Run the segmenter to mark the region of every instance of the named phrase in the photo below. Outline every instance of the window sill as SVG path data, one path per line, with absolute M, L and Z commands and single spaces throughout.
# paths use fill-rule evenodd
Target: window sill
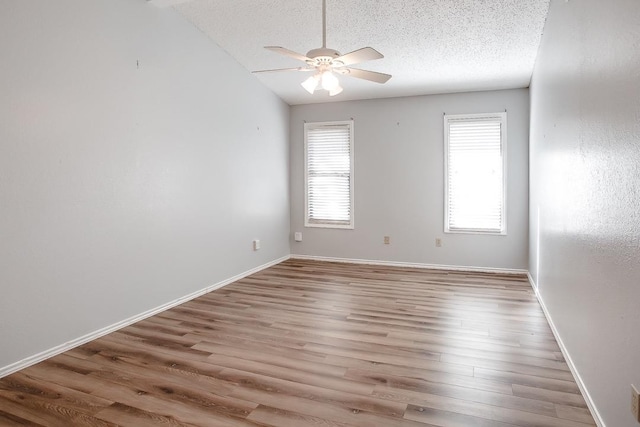
M 495 231 L 473 230 L 467 230 L 461 229 L 463 230 L 444 230 L 445 235 L 446 234 L 464 234 L 485 235 L 502 236 L 506 236 L 507 234 L 506 230 L 504 231 Z
M 338 229 L 354 230 L 354 225 L 352 224 L 339 224 L 317 223 L 305 223 L 304 226 L 306 228 L 319 228 Z

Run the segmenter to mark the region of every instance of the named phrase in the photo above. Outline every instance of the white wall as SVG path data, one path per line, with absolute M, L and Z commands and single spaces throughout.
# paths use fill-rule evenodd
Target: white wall
M 288 145 L 289 107 L 172 9 L 159 9 L 143 1 L 119 0 L 0 0 L 0 368 L 289 254 Z M 253 253 L 251 241 L 260 237 L 263 249 Z
M 575 1 L 553 0 L 551 6 L 531 87 L 531 228 L 530 269 L 559 334 L 600 414 L 608 427 L 637 427 L 630 413 L 630 383 L 640 384 L 640 53 L 640 3 L 636 0 L 585 0 Z
M 291 107 L 291 232 L 303 231 L 303 242 L 291 242 L 291 254 L 344 258 L 491 268 L 526 269 L 528 261 L 528 154 L 529 99 L 527 89 L 453 94 L 295 106 Z M 443 112 L 450 114 L 497 112 L 506 110 L 508 114 L 508 181 L 507 236 L 496 236 L 461 234 L 444 234 Z M 304 228 L 304 143 L 303 122 L 342 120 L 352 118 L 355 122 L 355 230 Z M 442 237 L 443 247 L 435 248 L 435 237 Z M 383 245 L 384 235 L 391 236 L 391 245 Z

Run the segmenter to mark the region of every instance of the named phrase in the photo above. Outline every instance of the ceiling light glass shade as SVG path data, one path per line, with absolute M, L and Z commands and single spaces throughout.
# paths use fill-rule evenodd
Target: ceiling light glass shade
M 302 87 L 306 90 L 312 95 L 317 88 L 319 83 L 320 78 L 317 74 L 315 75 L 310 77 L 302 83 L 301 82 Z
M 339 84 L 337 87 L 329 91 L 329 95 L 332 96 L 333 96 L 337 95 L 343 91 L 343 89 Z
M 339 81 L 335 75 L 330 71 L 325 71 L 322 75 L 322 88 L 328 91 L 332 91 L 336 90 L 339 86 Z

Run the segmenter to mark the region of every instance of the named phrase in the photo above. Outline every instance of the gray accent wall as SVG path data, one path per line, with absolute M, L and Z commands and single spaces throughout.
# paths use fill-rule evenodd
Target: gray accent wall
M 608 427 L 637 427 L 630 411 L 630 383 L 640 384 L 640 27 L 640 3 L 636 0 L 585 0 L 575 1 L 553 0 L 551 6 L 531 86 L 531 134 L 530 271 L 559 334 L 598 412 Z
M 161 9 L 140 0 L 0 1 L 0 368 L 199 290 L 289 254 L 289 107 L 262 85 L 253 76 L 171 8 Z M 254 253 L 251 240 L 260 238 L 262 248 Z
M 295 106 L 291 107 L 290 132 L 291 167 L 291 250 L 294 255 L 316 256 L 409 263 L 526 270 L 528 263 L 528 155 L 529 97 L 527 89 L 395 98 Z M 508 111 L 507 188 L 507 236 L 444 233 L 444 163 L 443 113 L 452 114 L 504 112 Z M 348 120 L 354 118 L 355 168 L 355 226 L 354 230 L 312 228 L 304 228 L 304 122 Z M 303 232 L 303 242 L 294 242 L 293 232 Z M 442 238 L 442 247 L 435 247 L 435 238 Z M 390 236 L 390 245 L 383 244 L 384 236 Z

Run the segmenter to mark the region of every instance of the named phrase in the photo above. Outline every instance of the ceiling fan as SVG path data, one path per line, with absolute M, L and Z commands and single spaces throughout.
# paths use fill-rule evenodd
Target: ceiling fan
M 311 95 L 320 87 L 328 91 L 330 96 L 335 96 L 343 91 L 338 79 L 335 74 L 341 74 L 382 84 L 387 82 L 392 76 L 387 74 L 348 67 L 351 65 L 371 60 L 379 59 L 384 57 L 381 53 L 370 47 L 365 47 L 343 55 L 337 50 L 326 48 L 326 0 L 323 0 L 322 18 L 323 22 L 323 47 L 310 50 L 306 55 L 300 54 L 279 46 L 266 46 L 265 49 L 305 62 L 306 66 L 278 69 L 252 71 L 256 73 L 289 71 L 316 72 L 301 84 Z

